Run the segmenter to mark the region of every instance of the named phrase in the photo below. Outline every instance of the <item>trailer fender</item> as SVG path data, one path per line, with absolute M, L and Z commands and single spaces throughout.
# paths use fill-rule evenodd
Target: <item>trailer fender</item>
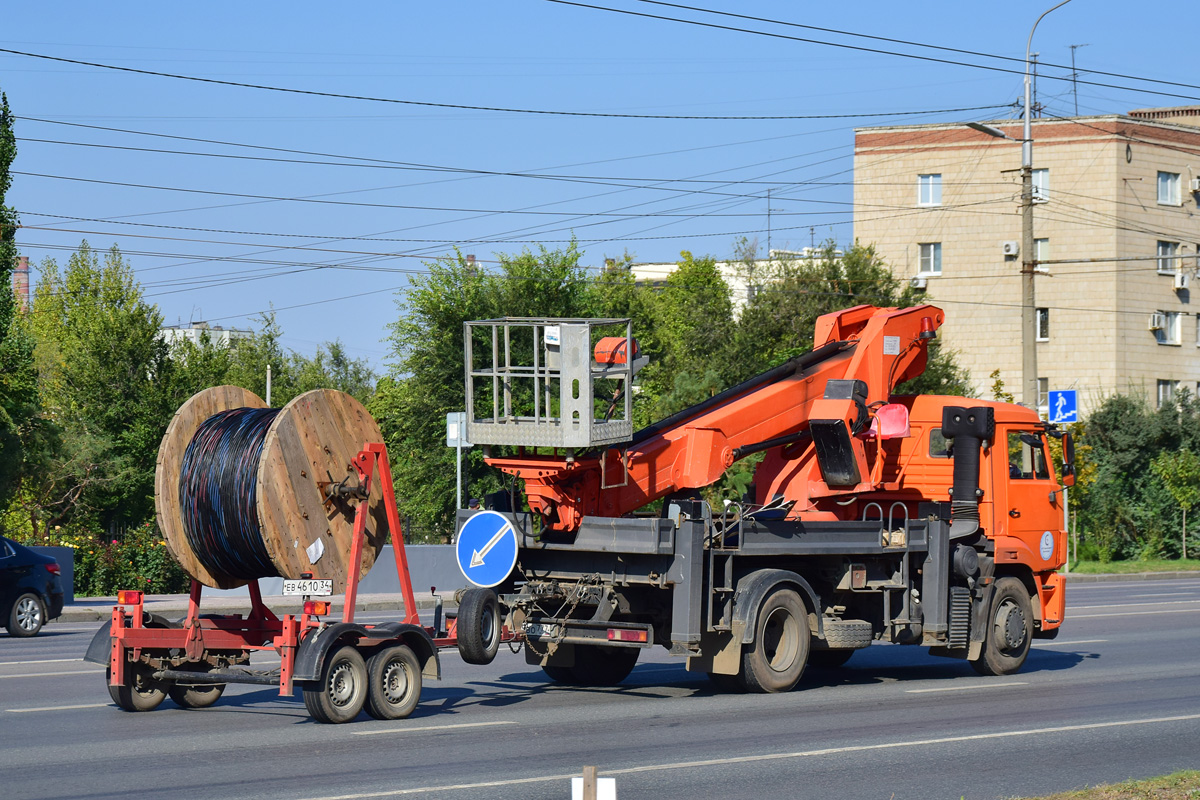
M 111 623 L 107 622 L 95 632 L 84 656 L 84 661 L 100 664 L 106 666 L 110 664 L 112 642 L 111 641 Z
M 333 649 L 344 644 L 354 644 L 363 639 L 377 639 L 399 640 L 412 648 L 422 666 L 422 677 L 440 678 L 440 663 L 432 639 L 424 629 L 418 626 L 399 623 L 391 623 L 369 627 L 358 623 L 335 623 L 306 635 L 299 644 L 292 678 L 297 681 L 318 680 L 327 654 Z
M 801 576 L 791 571 L 776 569 L 763 569 L 745 575 L 738 581 L 734 597 L 733 618 L 735 625 L 740 622 L 742 626 L 742 644 L 748 644 L 753 641 L 756 625 L 758 610 L 768 593 L 782 585 L 798 590 L 806 599 L 809 608 L 813 634 L 819 638 L 824 638 L 822 619 L 819 598 L 808 582 Z

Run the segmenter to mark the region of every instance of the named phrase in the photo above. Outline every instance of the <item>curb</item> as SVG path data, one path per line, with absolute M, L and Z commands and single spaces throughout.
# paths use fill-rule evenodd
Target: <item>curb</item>
M 1128 582 L 1137 582 L 1161 580 L 1175 580 L 1191 578 L 1200 579 L 1200 570 L 1187 571 L 1159 572 L 1090 574 L 1064 573 L 1064 577 L 1071 583 Z

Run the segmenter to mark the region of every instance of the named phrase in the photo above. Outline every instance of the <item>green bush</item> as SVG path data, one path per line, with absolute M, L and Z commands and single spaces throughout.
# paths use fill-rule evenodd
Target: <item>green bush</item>
M 188 592 L 191 579 L 175 561 L 156 527 L 149 523 L 145 523 L 113 538 L 95 532 L 66 530 L 59 528 L 38 537 L 21 537 L 22 543 L 29 545 L 71 547 L 74 551 L 74 592 L 77 597 L 113 596 L 121 589 L 137 589 L 153 594 Z

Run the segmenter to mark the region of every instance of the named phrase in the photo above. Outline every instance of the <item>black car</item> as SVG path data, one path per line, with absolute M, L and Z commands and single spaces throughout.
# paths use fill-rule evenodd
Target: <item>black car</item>
M 0 615 L 10 635 L 16 637 L 28 637 L 36 635 L 46 622 L 61 615 L 64 603 L 64 594 L 60 577 L 60 566 L 54 558 L 40 554 L 5 537 L 0 536 Z

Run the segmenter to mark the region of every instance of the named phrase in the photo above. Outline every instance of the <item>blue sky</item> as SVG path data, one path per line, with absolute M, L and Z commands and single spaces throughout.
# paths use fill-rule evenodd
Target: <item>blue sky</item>
M 379 369 L 387 362 L 386 331 L 409 276 L 457 245 L 486 264 L 502 253 L 579 237 L 588 266 L 629 251 L 639 261 L 674 260 L 681 249 L 724 257 L 743 234 L 765 250 L 769 188 L 773 247 L 800 247 L 827 239 L 851 240 L 853 128 L 875 124 L 1008 118 L 1021 92 L 1021 75 L 966 66 L 965 62 L 1021 71 L 1015 62 L 624 0 L 589 4 L 815 40 L 809 43 L 537 0 L 507 2 L 364 3 L 330 14 L 330 3 L 20 4 L 6 9 L 0 48 L 130 69 L 336 94 L 453 105 L 607 114 L 703 116 L 868 116 L 780 120 L 679 120 L 533 114 L 392 103 L 243 88 L 0 53 L 0 84 L 17 116 L 18 161 L 9 203 L 21 211 L 20 247 L 36 265 L 48 256 L 64 264 L 83 238 L 99 249 L 119 245 L 169 324 L 201 319 L 237 328 L 274 305 L 289 347 L 307 353 L 334 337 Z M 1074 43 L 1081 80 L 1125 87 L 1078 85 L 1079 113 L 1121 113 L 1139 107 L 1200 104 L 1200 89 L 1090 74 L 1088 70 L 1197 85 L 1192 42 L 1200 15 L 1197 4 L 1074 0 L 1041 22 L 1032 46 L 1045 63 L 1037 94 L 1050 115 L 1073 115 L 1076 99 L 1064 77 Z M 1032 22 L 1053 2 L 807 4 L 710 2 L 700 8 L 1021 59 Z M 821 41 L 944 59 L 943 63 L 828 46 Z

